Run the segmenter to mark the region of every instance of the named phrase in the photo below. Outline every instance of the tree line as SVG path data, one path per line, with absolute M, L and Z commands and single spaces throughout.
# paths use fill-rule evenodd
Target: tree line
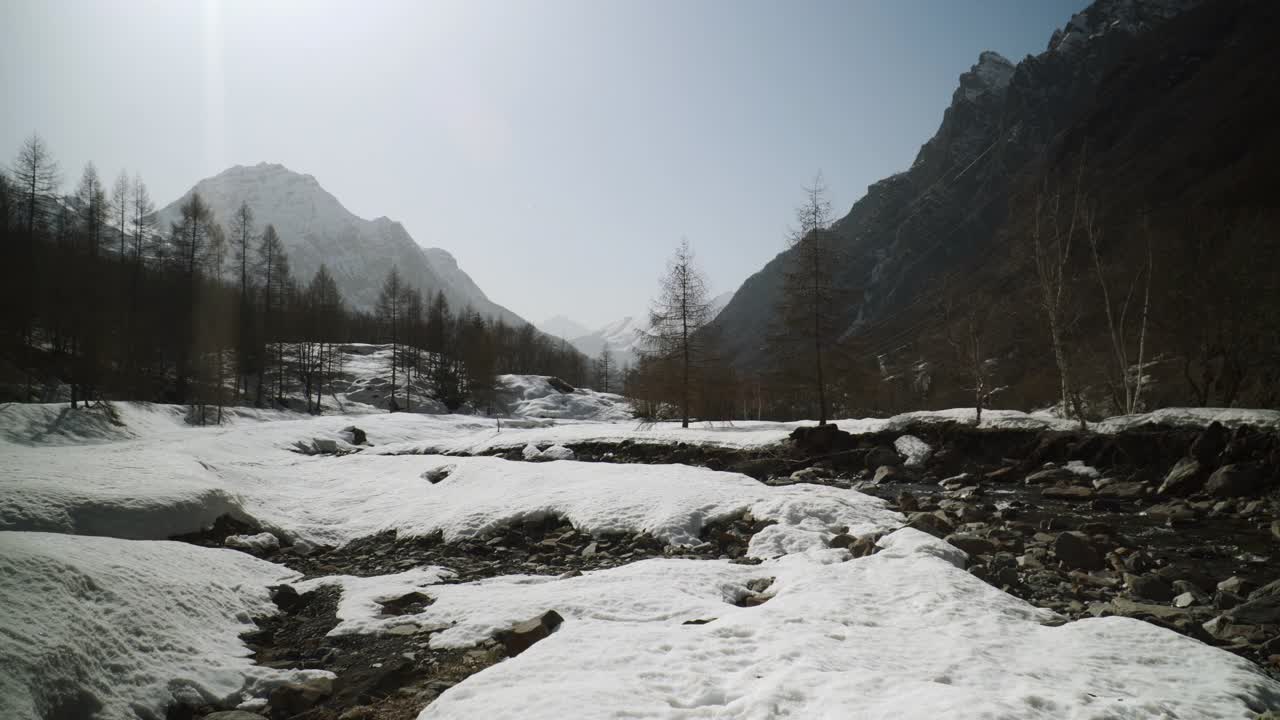
M 760 322 L 768 324 L 764 366 L 748 370 L 733 365 L 720 350 L 705 282 L 687 242 L 681 242 L 662 276 L 638 362 L 622 372 L 622 386 L 643 417 L 689 420 L 778 419 L 853 417 L 968 405 L 978 423 L 987 407 L 1050 408 L 1085 425 L 1094 418 L 1171 406 L 1280 406 L 1280 335 L 1273 315 L 1280 305 L 1280 244 L 1276 240 L 1280 217 L 1273 209 L 1189 206 L 1134 208 L 1091 193 L 1082 152 L 1073 170 L 1044 178 L 1015 198 L 1009 224 L 994 243 L 1001 251 L 974 256 L 973 262 L 936 276 L 900 317 L 848 324 L 849 309 L 861 303 L 861 293 L 848 283 L 850 261 L 833 220 L 820 173 L 806 191 L 790 236 L 776 305 Z M 596 367 L 609 368 L 612 358 L 601 356 Z
M 0 172 L 0 299 L 0 356 L 4 361 L 4 394 L 19 401 L 70 401 L 72 408 L 111 399 L 152 400 L 190 405 L 195 422 L 218 421 L 226 405 L 293 407 L 317 414 L 342 371 L 342 345 L 355 342 L 392 343 L 391 374 L 430 380 L 425 392 L 452 411 L 469 402 L 482 409 L 492 407 L 494 376 L 500 372 L 556 374 L 578 383 L 586 377 L 586 359 L 563 343 L 555 343 L 529 326 L 514 327 L 464 308 L 453 311 L 439 291 L 425 302 L 420 290 L 393 271 L 373 312 L 349 307 L 330 271 L 323 265 L 308 279 L 293 274 L 284 242 L 272 225 L 258 226 L 251 206 L 243 201 L 230 218 L 219 218 L 195 191 L 180 204 L 178 220 L 159 228 L 154 205 L 140 176 L 120 173 L 109 188 L 92 163 L 85 166 L 72 193 L 64 194 L 58 165 L 42 137 L 34 134 L 23 143 L 8 172 Z M 407 385 L 390 409 L 412 409 L 412 388 Z

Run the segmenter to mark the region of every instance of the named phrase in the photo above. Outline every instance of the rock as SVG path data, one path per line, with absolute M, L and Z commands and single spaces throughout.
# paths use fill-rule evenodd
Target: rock
M 1128 554 L 1123 561 L 1124 569 L 1135 574 L 1140 574 L 1156 568 L 1155 561 L 1146 553 L 1142 551 L 1137 551 Z
M 1164 602 L 1171 600 L 1174 596 L 1173 588 L 1166 580 L 1158 575 L 1152 574 L 1140 575 L 1126 574 L 1124 578 L 1131 594 L 1142 599 Z
M 1280 625 L 1280 594 L 1255 599 L 1251 599 L 1229 610 L 1224 614 L 1234 623 L 1253 625 Z
M 1145 511 L 1147 515 L 1166 521 L 1170 525 L 1186 525 L 1194 523 L 1199 519 L 1197 513 L 1183 501 L 1173 501 L 1171 502 L 1151 506 Z
M 836 424 L 825 424 L 827 425 L 797 427 L 789 436 L 794 448 L 805 455 L 825 455 L 854 447 L 854 440 L 851 434 L 840 430 Z
M 1221 423 L 1214 421 L 1201 432 L 1193 442 L 1188 452 L 1189 456 L 1203 465 L 1208 466 L 1212 465 L 1228 444 L 1229 434 L 1227 430 Z
M 785 474 L 788 466 L 785 461 L 775 458 L 761 458 L 741 461 L 728 466 L 730 471 L 746 475 L 760 481 L 764 481 L 770 477 Z
M 1099 489 L 1096 494 L 1100 497 L 1123 500 L 1131 500 L 1143 497 L 1146 493 L 1146 486 L 1140 482 L 1113 482 Z
M 976 535 L 964 533 L 954 533 L 945 537 L 946 542 L 964 551 L 971 556 L 991 554 L 997 550 L 997 545 L 990 540 Z
M 355 426 L 349 426 L 340 431 L 347 436 L 347 441 L 353 445 L 365 445 L 367 442 L 367 436 L 365 431 Z
M 1204 486 L 1205 478 L 1202 464 L 1194 458 L 1181 458 L 1170 470 L 1157 491 L 1161 495 L 1189 495 L 1200 490 Z
M 573 460 L 575 456 L 574 452 L 570 449 L 562 445 L 557 444 L 548 448 L 540 453 L 539 459 L 544 460 Z
M 1254 589 L 1256 585 L 1238 576 L 1234 575 L 1216 584 L 1216 589 L 1241 596 L 1249 595 Z
M 872 482 L 878 484 L 900 478 L 901 474 L 897 466 L 882 465 L 876 469 Z
M 313 438 L 312 443 L 314 451 L 318 454 L 336 454 L 338 451 L 338 445 L 336 440 L 324 438 Z
M 1079 486 L 1056 486 L 1042 489 L 1041 494 L 1043 498 L 1069 501 L 1073 502 L 1086 501 L 1092 499 L 1094 495 L 1094 491 L 1090 488 Z
M 1191 592 L 1184 592 L 1174 597 L 1172 603 L 1175 608 L 1186 608 L 1200 603 L 1199 602 L 1195 594 Z
M 911 493 L 907 491 L 901 491 L 897 497 L 897 504 L 899 512 L 908 513 L 916 512 L 920 510 L 919 504 L 915 496 Z
M 563 380 L 557 377 L 552 376 L 547 378 L 547 383 L 554 389 L 563 394 L 567 394 L 575 392 L 575 387 Z
M 851 555 L 855 558 L 865 557 L 874 554 L 879 551 L 878 541 L 882 534 L 876 533 L 859 537 L 849 548 Z
M 308 711 L 333 692 L 333 679 L 329 677 L 314 677 L 302 682 L 292 682 L 281 685 L 271 692 L 268 703 L 273 715 L 288 717 Z
M 923 467 L 933 453 L 933 448 L 916 436 L 910 435 L 903 435 L 895 440 L 894 447 L 897 453 L 905 458 L 905 466 L 911 468 L 918 468 Z
M 420 476 L 432 484 L 437 484 L 448 477 L 455 469 L 455 465 L 445 465 L 427 470 Z
M 954 528 L 950 522 L 937 513 L 916 512 L 910 515 L 906 526 L 925 532 L 941 539 L 953 532 Z
M 1058 467 L 1051 467 L 1029 474 L 1025 479 L 1025 484 L 1030 485 L 1037 485 L 1054 483 L 1065 480 L 1073 480 L 1076 476 L 1074 473 L 1064 468 Z
M 828 542 L 828 546 L 835 548 L 850 548 L 857 542 L 858 538 L 845 533 L 839 533 L 832 537 Z
M 1280 578 L 1257 589 L 1248 592 L 1248 600 L 1254 600 L 1269 597 L 1280 596 Z
M 549 610 L 540 616 L 517 624 L 508 630 L 499 632 L 495 637 L 505 648 L 508 655 L 513 657 L 526 650 L 538 641 L 547 637 L 558 629 L 563 622 L 563 618 L 555 610 Z
M 790 476 L 790 480 L 795 483 L 815 483 L 825 478 L 827 474 L 823 469 L 816 467 L 808 467 L 793 472 Z
M 534 460 L 540 458 L 541 452 L 535 444 L 529 443 L 522 449 L 522 457 L 526 460 Z
M 1280 542 L 1280 520 L 1276 520 L 1271 523 L 1270 528 L 1271 533 L 1273 537 L 1276 541 Z
M 1172 622 L 1187 618 L 1188 614 L 1186 610 L 1160 605 L 1135 602 L 1118 596 L 1110 602 L 1094 606 L 1089 611 L 1096 616 L 1117 615 L 1136 618 L 1152 617 L 1167 622 Z
M 1217 497 L 1236 497 L 1255 494 L 1264 488 L 1265 477 L 1260 467 L 1253 463 L 1226 464 L 1211 474 L 1205 484 L 1204 489 L 1208 494 Z
M 902 465 L 902 459 L 892 447 L 886 446 L 877 446 L 868 452 L 865 459 L 865 464 L 868 469 L 877 469 L 883 466 L 896 467 Z
M 1218 610 L 1223 611 L 1229 610 L 1245 602 L 1245 598 L 1227 591 L 1218 590 L 1213 597 L 1213 607 Z
M 581 551 L 580 555 L 584 558 L 588 558 L 593 557 L 597 553 L 598 547 L 598 542 L 591 542 Z
M 230 710 L 226 711 L 218 711 L 204 716 L 203 720 L 267 720 L 265 717 L 259 714 L 242 710 Z
M 290 613 L 305 604 L 307 595 L 300 595 L 294 587 L 290 585 L 280 585 L 278 586 L 272 586 L 268 588 L 270 598 L 280 611 Z
M 1071 532 L 1063 532 L 1058 535 L 1054 541 L 1053 550 L 1059 561 L 1069 568 L 1091 571 L 1105 569 L 1105 564 L 1103 556 L 1087 537 L 1081 533 Z

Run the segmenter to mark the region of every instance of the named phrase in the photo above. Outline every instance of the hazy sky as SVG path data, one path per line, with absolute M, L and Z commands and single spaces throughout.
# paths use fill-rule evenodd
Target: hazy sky
M 735 288 L 781 249 L 803 185 L 821 168 L 840 215 L 877 179 L 909 167 L 920 145 L 935 131 L 958 79 L 984 49 L 994 49 L 1014 61 L 1043 50 L 1053 29 L 1087 4 L 1085 0 L 631 0 L 554 0 L 498 2 L 173 2 L 0 0 L 0 159 L 11 160 L 24 136 L 37 129 L 50 143 L 69 187 L 89 159 L 110 179 L 122 168 L 141 171 L 159 205 L 169 203 L 198 180 L 234 165 L 272 161 L 311 175 L 359 216 L 400 219 L 419 244 L 447 248 L 490 297 L 535 322 L 560 313 L 592 326 L 645 310 L 667 258 L 682 236 L 689 238 L 716 293 Z

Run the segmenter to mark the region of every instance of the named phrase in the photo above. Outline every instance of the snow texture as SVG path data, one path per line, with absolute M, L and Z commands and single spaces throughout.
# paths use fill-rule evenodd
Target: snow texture
M 922 467 L 933 453 L 932 447 L 919 438 L 911 435 L 903 435 L 895 440 L 894 446 L 899 455 L 905 458 L 905 465 L 911 468 Z
M 105 718 L 161 717 L 158 711 L 178 695 L 236 702 L 242 689 L 259 694 L 275 683 L 326 674 L 318 671 L 276 671 L 252 665 L 238 634 L 254 629 L 250 617 L 275 613 L 265 587 L 296 577 L 290 570 L 235 551 L 201 548 L 177 542 L 143 542 L 39 533 L 0 532 L 0 651 L 0 718 L 52 717 Z

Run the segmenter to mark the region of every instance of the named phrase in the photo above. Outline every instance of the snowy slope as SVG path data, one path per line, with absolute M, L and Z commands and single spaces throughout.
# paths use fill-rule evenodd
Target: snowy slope
M 296 173 L 278 164 L 259 163 L 253 166 L 235 166 L 215 176 L 201 180 L 192 189 L 157 213 L 158 227 L 163 230 L 180 218 L 179 206 L 197 191 L 211 207 L 216 220 L 229 230 L 232 217 L 242 201 L 248 202 L 254 211 L 257 230 L 273 223 L 285 246 L 294 274 L 305 282 L 322 263 L 327 265 L 348 302 L 363 309 L 372 308 L 387 272 L 395 265 L 407 282 L 429 293 L 442 289 L 455 309 L 470 305 L 487 316 L 501 317 L 510 324 L 522 325 L 526 323 L 510 311 L 490 301 L 446 251 L 437 248 L 425 249 L 417 244 L 401 224 L 384 217 L 368 220 L 355 216 L 310 175 Z

